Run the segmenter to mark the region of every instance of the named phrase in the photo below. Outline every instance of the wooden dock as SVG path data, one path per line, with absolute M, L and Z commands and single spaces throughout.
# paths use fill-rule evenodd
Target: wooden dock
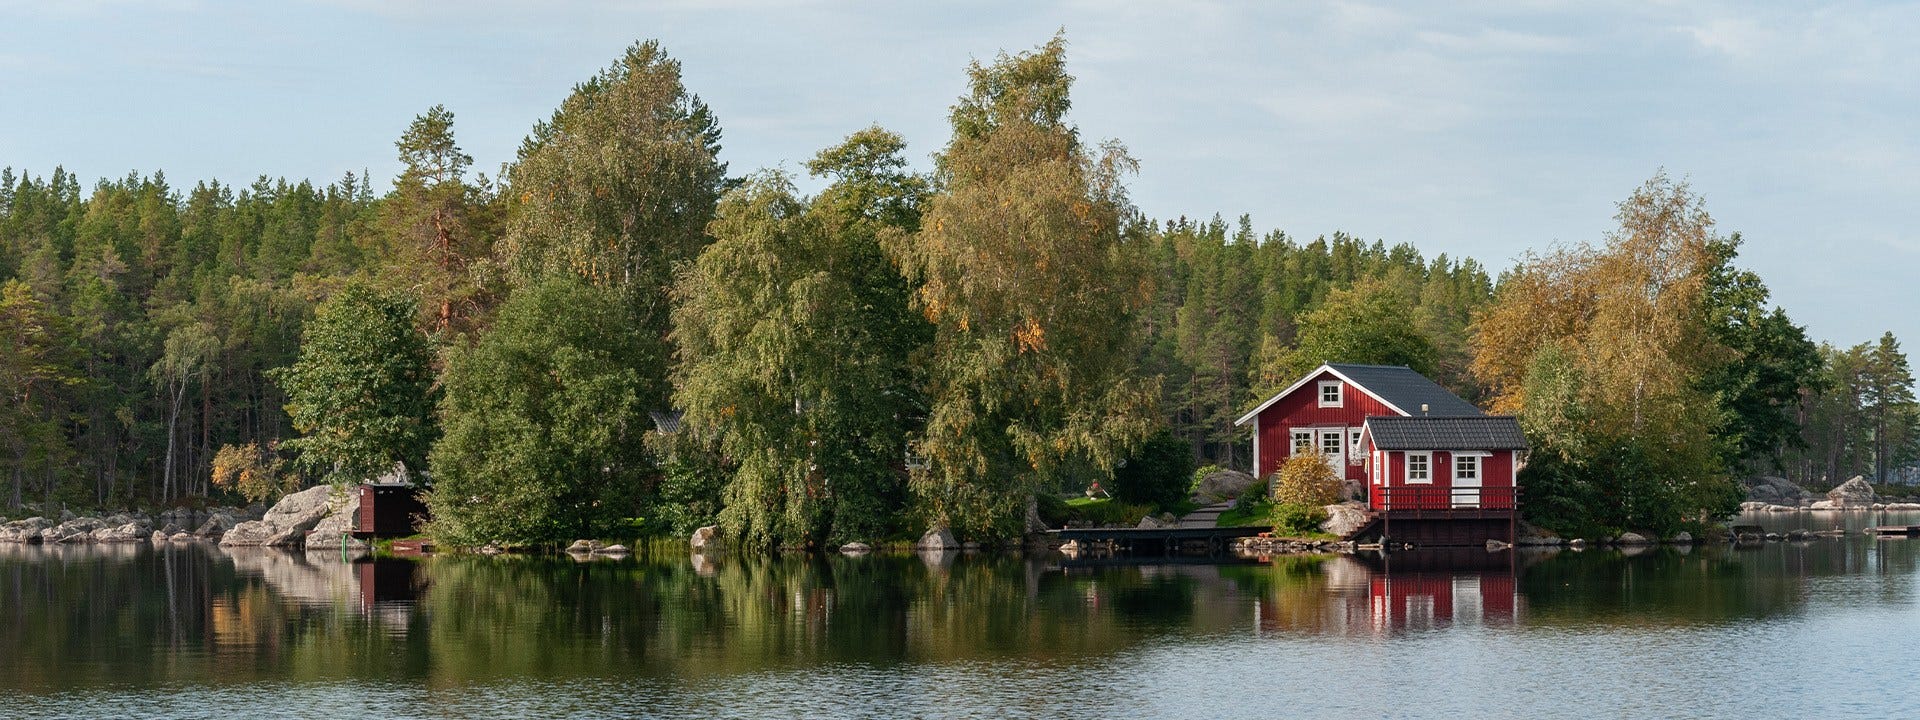
M 1920 537 L 1920 526 L 1876 526 L 1868 529 L 1867 533 L 1879 537 Z
M 1210 552 L 1224 551 L 1233 539 L 1256 536 L 1264 532 L 1270 532 L 1270 528 L 1261 526 L 1227 527 L 1199 527 L 1183 526 L 1159 528 L 1073 528 L 1047 531 L 1049 535 L 1062 542 L 1069 541 L 1111 543 L 1121 552 L 1144 551 L 1171 552 L 1188 542 L 1205 543 Z

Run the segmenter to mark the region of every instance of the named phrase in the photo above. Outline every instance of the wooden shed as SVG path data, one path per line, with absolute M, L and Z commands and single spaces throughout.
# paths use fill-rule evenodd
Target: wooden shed
M 406 483 L 366 483 L 359 487 L 359 509 L 354 535 L 359 538 L 404 537 L 417 534 L 419 525 L 427 516 L 428 511 L 421 499 L 419 487 Z

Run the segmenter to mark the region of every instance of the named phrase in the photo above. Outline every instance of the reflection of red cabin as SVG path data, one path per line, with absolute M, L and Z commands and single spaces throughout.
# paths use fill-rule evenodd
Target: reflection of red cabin
M 1396 366 L 1326 364 L 1266 401 L 1235 423 L 1253 425 L 1255 469 L 1260 477 L 1268 477 L 1295 452 L 1314 452 L 1334 466 L 1343 478 L 1366 485 L 1371 522 L 1348 538 L 1391 535 L 1394 540 L 1421 545 L 1477 544 L 1488 539 L 1512 540 L 1515 475 L 1527 445 L 1513 416 L 1490 416 L 1409 368 Z

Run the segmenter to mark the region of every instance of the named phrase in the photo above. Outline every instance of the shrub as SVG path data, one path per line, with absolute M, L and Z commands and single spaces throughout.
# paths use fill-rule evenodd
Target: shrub
M 1067 501 L 1055 493 L 1047 492 L 1036 493 L 1036 501 L 1038 513 L 1045 524 L 1050 527 L 1060 527 L 1073 517 L 1072 509 L 1068 506 Z
M 1342 491 L 1343 481 L 1318 454 L 1303 454 L 1292 455 L 1281 468 L 1272 499 L 1278 505 L 1295 505 L 1317 507 L 1338 502 Z
M 1124 503 L 1146 505 L 1163 508 L 1172 506 L 1186 499 L 1188 479 L 1192 473 L 1193 459 L 1190 445 L 1174 436 L 1168 431 L 1163 431 L 1148 439 L 1121 467 L 1116 468 L 1111 490 L 1115 499 Z
M 1306 505 L 1290 503 L 1276 503 L 1273 507 L 1272 514 L 1274 530 L 1277 534 L 1292 535 L 1308 535 L 1320 532 L 1320 525 L 1327 520 L 1329 516 L 1325 509 L 1318 505 Z
M 1208 476 L 1224 469 L 1216 464 L 1209 463 L 1196 469 L 1193 473 L 1188 488 L 1188 492 L 1189 496 L 1196 495 L 1199 493 L 1204 480 Z
M 1235 501 L 1235 506 L 1250 506 L 1258 504 L 1265 504 L 1271 502 L 1270 491 L 1270 483 L 1266 481 L 1256 481 L 1245 488 Z
M 271 443 L 263 447 L 255 442 L 240 446 L 224 445 L 218 450 L 211 463 L 211 481 L 216 487 L 237 492 L 250 502 L 263 502 L 270 501 L 300 488 L 302 480 L 299 474 L 286 467 L 287 463 L 278 454 L 276 446 Z
M 1146 505 L 1121 503 L 1119 500 L 1103 499 L 1067 501 L 1071 519 L 1088 522 L 1095 526 L 1112 527 L 1131 527 L 1138 524 L 1141 519 L 1152 512 L 1153 508 Z

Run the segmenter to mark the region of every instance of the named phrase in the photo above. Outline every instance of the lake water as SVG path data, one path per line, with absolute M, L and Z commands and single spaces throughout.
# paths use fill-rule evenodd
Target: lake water
M 0 548 L 0 705 L 9 717 L 512 717 L 1397 718 L 1401 717 L 1808 718 L 1908 716 L 1919 706 L 1920 540 L 1876 540 L 1855 533 L 1845 539 L 1732 547 L 1543 553 L 1478 551 L 1279 559 L 1268 563 L 1129 564 L 995 555 L 747 558 L 670 555 L 581 564 L 564 558 L 440 557 L 342 562 L 338 554 L 223 550 L 209 546 Z M 1772 530 L 1919 521 L 1920 517 L 1795 515 L 1757 517 Z

